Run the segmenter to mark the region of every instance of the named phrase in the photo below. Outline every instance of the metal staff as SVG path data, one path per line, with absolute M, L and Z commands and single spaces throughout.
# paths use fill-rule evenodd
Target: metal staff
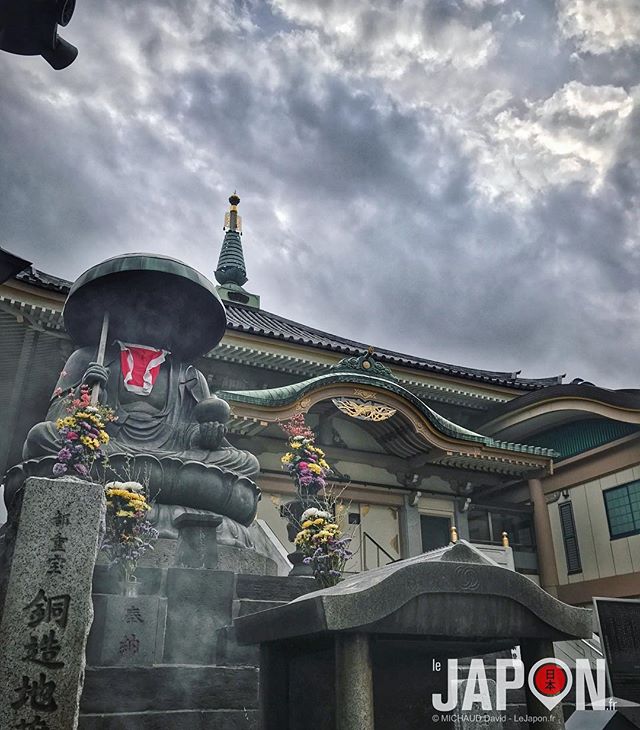
M 107 310 L 104 314 L 98 348 L 96 361 L 98 365 L 103 366 L 104 364 L 105 355 L 109 325 L 109 313 Z M 91 404 L 94 405 L 98 403 L 100 392 L 100 384 L 96 382 L 93 386 L 91 397 Z

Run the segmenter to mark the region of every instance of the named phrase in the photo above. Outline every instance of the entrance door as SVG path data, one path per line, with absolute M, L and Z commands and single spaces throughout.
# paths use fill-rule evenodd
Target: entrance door
M 421 515 L 422 550 L 425 552 L 449 545 L 450 540 L 450 532 L 451 522 L 450 518 L 437 516 L 425 515 Z

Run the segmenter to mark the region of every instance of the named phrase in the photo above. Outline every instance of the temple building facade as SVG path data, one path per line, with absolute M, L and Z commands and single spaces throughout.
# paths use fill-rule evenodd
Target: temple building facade
M 344 523 L 353 534 L 354 554 L 346 569 L 356 573 L 447 545 L 458 536 L 487 549 L 507 546 L 515 568 L 567 603 L 586 606 L 593 596 L 640 597 L 640 389 L 610 390 L 582 381 L 564 382 L 562 376 L 530 380 L 515 372 L 496 372 L 447 364 L 360 343 L 298 323 L 263 309 L 260 297 L 249 290 L 237 196 L 233 194 L 225 221 L 225 233 L 216 270 L 202 273 L 216 279 L 229 324 L 221 343 L 196 362 L 211 390 L 229 402 L 232 412 L 227 439 L 235 446 L 257 455 L 260 463 L 258 518 L 286 553 L 292 551 L 280 507 L 295 491 L 280 462 L 287 443 L 279 423 L 303 412 L 335 472 L 332 489 L 340 501 Z M 32 425 L 42 421 L 57 378 L 72 348 L 62 322 L 62 308 L 71 284 L 0 250 L 0 328 L 2 335 L 0 361 L 0 475 L 22 460 L 22 446 Z

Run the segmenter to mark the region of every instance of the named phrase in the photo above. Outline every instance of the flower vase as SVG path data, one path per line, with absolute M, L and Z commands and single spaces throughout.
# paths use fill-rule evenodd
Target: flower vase
M 131 598 L 137 598 L 140 594 L 140 588 L 142 584 L 135 576 L 133 570 L 124 569 L 122 572 L 122 577 L 120 580 L 120 586 L 122 593 L 122 595 Z
M 313 571 L 312 566 L 304 562 L 305 555 L 301 551 L 297 550 L 287 556 L 293 567 L 289 574 L 290 576 L 303 577 L 313 577 Z
M 142 583 L 135 578 L 135 576 L 131 576 L 127 575 L 121 582 L 122 595 L 128 597 L 139 597 L 141 591 L 141 587 Z

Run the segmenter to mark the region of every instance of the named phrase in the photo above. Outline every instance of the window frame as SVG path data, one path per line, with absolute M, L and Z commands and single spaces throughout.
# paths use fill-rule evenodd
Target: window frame
M 610 510 L 607 495 L 625 489 L 629 503 L 631 502 L 629 495 L 629 487 L 636 484 L 640 485 L 640 480 L 633 480 L 629 482 L 602 491 L 610 538 L 611 541 L 625 538 L 640 534 L 640 526 L 630 531 L 614 535 L 613 536 Z M 631 507 L 631 515 L 635 525 L 636 520 L 633 511 L 633 507 Z

